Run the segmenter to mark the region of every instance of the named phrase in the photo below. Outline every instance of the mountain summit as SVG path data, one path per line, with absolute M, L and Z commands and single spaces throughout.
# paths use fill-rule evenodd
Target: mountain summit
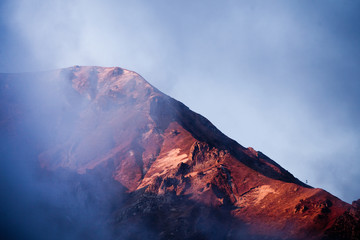
M 40 73 L 0 74 L 0 103 L 1 109 L 0 129 L 2 134 L 4 166 L 8 169 L 26 162 L 17 173 L 26 175 L 26 182 L 33 181 L 31 191 L 42 194 L 33 194 L 25 205 L 37 209 L 35 215 L 41 213 L 37 218 L 44 219 L 48 228 L 47 235 L 57 232 L 52 239 L 137 239 L 360 239 L 360 206 L 359 201 L 350 205 L 321 189 L 311 187 L 300 181 L 264 154 L 251 148 L 246 148 L 226 136 L 204 117 L 192 111 L 182 103 L 162 93 L 134 72 L 117 67 L 108 68 L 75 66 L 70 68 Z M 36 230 L 23 230 L 38 239 L 47 239 Z M 25 215 L 20 226 L 25 226 L 33 218 Z M 11 229 L 3 232 L 16 239 L 16 235 Z M 7 182 L 17 178 L 13 175 L 6 177 Z M 6 221 L 10 228 L 14 227 L 9 217 Z M 16 196 L 21 195 L 25 192 L 20 187 Z M 34 223 L 36 229 L 41 227 Z

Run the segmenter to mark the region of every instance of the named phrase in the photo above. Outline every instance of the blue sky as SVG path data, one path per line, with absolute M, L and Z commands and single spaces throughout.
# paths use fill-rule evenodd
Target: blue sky
M 0 2 L 0 72 L 16 72 L 46 70 L 81 65 L 118 66 L 136 71 L 151 83 L 167 94 L 183 102 L 193 110 L 205 116 L 221 130 L 244 146 L 251 146 L 266 154 L 303 181 L 307 180 L 311 186 L 323 188 L 348 202 L 360 198 L 360 16 L 360 3 L 352 0 L 284 1 L 117 1 L 56 0 L 52 1 L 29 0 L 4 1 Z

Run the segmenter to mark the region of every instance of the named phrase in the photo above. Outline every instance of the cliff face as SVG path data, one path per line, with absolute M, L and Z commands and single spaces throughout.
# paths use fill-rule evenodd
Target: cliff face
M 257 239 L 318 239 L 345 236 L 341 239 L 356 239 L 359 233 L 357 226 L 359 220 L 355 208 L 321 189 L 315 189 L 301 182 L 267 156 L 250 148 L 245 148 L 223 134 L 205 118 L 193 112 L 184 105 L 159 91 L 134 72 L 119 68 L 83 67 L 76 66 L 71 68 L 36 74 L 1 74 L 1 117 L 0 128 L 5 139 L 15 144 L 21 138 L 22 144 L 31 145 L 31 151 L 36 158 L 43 176 L 47 172 L 62 176 L 62 182 L 70 174 L 78 184 L 76 190 L 71 183 L 68 191 L 83 192 L 91 195 L 92 189 L 110 189 L 95 195 L 92 207 L 112 201 L 102 224 L 111 225 L 111 239 L 142 238 L 165 239 L 237 239 L 242 237 Z M 92 182 L 82 179 L 98 179 Z

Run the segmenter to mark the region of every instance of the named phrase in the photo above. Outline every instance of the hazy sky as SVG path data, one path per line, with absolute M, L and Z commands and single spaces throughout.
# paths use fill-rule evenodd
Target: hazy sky
M 44 70 L 80 65 L 118 66 L 136 71 L 152 84 L 167 94 L 183 102 L 193 110 L 205 116 L 222 131 L 246 147 L 251 146 L 266 154 L 303 181 L 307 180 L 311 186 L 323 188 L 349 202 L 360 197 L 360 2 L 352 0 L 295 1 L 204 1 L 120 1 L 60 0 L 56 1 L 24 0 L 6 0 L 0 2 L 0 72 L 16 72 Z

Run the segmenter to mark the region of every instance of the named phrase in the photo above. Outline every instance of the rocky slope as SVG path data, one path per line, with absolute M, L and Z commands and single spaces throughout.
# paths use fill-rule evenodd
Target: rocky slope
M 275 162 L 262 153 L 242 146 L 222 133 L 206 119 L 152 86 L 136 73 L 121 68 L 83 67 L 75 66 L 70 68 L 34 74 L 0 74 L 1 104 L 1 122 L 2 142 L 7 142 L 6 149 L 2 149 L 10 161 L 23 161 L 10 153 L 15 146 L 29 153 L 27 157 L 36 159 L 43 181 L 57 180 L 50 184 L 51 188 L 61 188 L 65 192 L 74 192 L 70 199 L 78 205 L 87 202 L 87 210 L 101 206 L 112 206 L 100 211 L 101 219 L 96 227 L 107 228 L 107 238 L 112 239 L 321 239 L 359 239 L 359 204 L 349 205 L 324 190 L 313 188 L 301 182 Z M 62 223 L 56 223 L 62 231 L 67 231 L 66 225 L 71 223 L 84 224 L 80 213 L 73 217 L 56 212 Z M 73 208 L 61 204 L 61 211 L 69 213 Z M 90 238 L 96 235 L 75 235 L 74 239 Z M 66 188 L 60 187 L 62 182 L 66 182 Z

